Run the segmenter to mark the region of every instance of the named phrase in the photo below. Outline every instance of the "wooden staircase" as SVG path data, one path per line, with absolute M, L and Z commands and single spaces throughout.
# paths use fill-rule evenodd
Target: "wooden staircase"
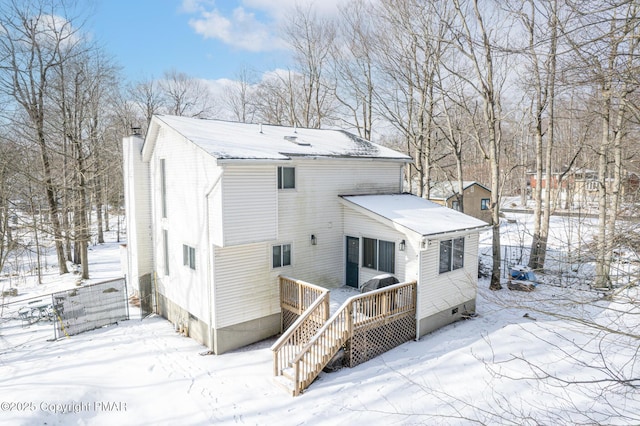
M 349 316 L 348 311 L 349 304 L 345 303 L 317 332 L 290 362 L 288 366 L 276 373 L 276 381 L 294 396 L 298 395 L 311 384 L 328 363 L 345 344 L 350 337 L 349 330 L 346 320 Z
M 401 318 L 407 319 L 413 324 L 415 333 L 416 282 L 398 284 L 371 292 L 351 297 L 327 320 L 329 309 L 329 292 L 318 293 L 317 298 L 282 335 L 271 348 L 274 358 L 274 380 L 293 396 L 297 396 L 310 385 L 334 356 L 354 337 L 354 333 L 374 328 Z M 307 283 L 297 281 L 299 285 L 307 285 Z M 398 344 L 407 340 L 406 335 Z
M 295 376 L 300 373 L 294 369 L 294 361 L 324 325 L 329 317 L 329 291 L 305 282 L 284 277 L 280 277 L 280 283 L 281 303 L 283 311 L 288 311 L 287 316 L 291 317 L 291 312 L 300 316 L 284 332 L 281 336 L 271 347 L 273 354 L 273 371 L 277 383 L 281 385 L 294 396 L 302 391 Z

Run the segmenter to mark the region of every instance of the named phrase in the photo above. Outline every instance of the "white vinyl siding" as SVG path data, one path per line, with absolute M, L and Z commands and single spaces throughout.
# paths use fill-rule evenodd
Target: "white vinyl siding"
M 278 191 L 278 241 L 291 242 L 295 252 L 295 260 L 287 274 L 330 288 L 342 286 L 345 281 L 345 267 L 344 234 L 342 207 L 339 195 L 346 194 L 397 193 L 401 192 L 401 166 L 397 163 L 339 159 L 296 159 L 292 164 L 296 169 L 296 191 Z M 311 234 L 316 237 L 317 244 L 313 245 L 311 241 Z M 382 238 L 391 241 L 396 239 Z M 379 271 L 371 271 L 378 275 Z
M 214 256 L 214 323 L 216 328 L 226 327 L 274 314 L 280 311 L 279 302 L 278 275 L 283 272 L 283 268 L 273 268 L 273 247 L 277 241 L 292 245 L 292 261 L 285 274 L 294 277 L 302 277 L 307 281 L 330 288 L 342 286 L 344 282 L 344 265 L 345 261 L 343 215 L 339 195 L 347 193 L 399 192 L 401 169 L 397 163 L 387 162 L 377 163 L 368 161 L 324 160 L 296 161 L 296 191 L 277 191 L 277 166 L 255 165 L 251 167 L 235 166 L 234 179 L 238 181 L 245 177 L 253 192 L 270 184 L 270 190 L 255 194 L 257 198 L 270 194 L 277 203 L 273 210 L 277 213 L 277 223 L 252 232 L 274 232 L 273 241 L 238 245 L 217 245 Z M 225 168 L 225 183 L 211 193 L 211 204 L 218 195 L 221 200 L 229 196 L 228 175 L 231 165 Z M 255 211 L 261 214 L 254 220 L 263 220 L 271 214 L 270 199 L 263 199 L 262 203 L 255 201 Z M 381 226 L 380 238 L 391 241 L 401 241 L 400 234 Z M 230 229 L 226 226 L 222 231 L 226 237 Z M 317 244 L 312 244 L 311 235 L 315 235 Z M 252 201 L 244 197 L 244 205 Z M 371 271 L 372 275 L 379 275 L 379 271 Z M 350 170 L 349 174 L 343 173 L 346 169 Z
M 194 252 L 195 270 L 188 266 L 183 266 L 184 261 L 182 241 L 187 241 L 189 246 L 194 248 L 206 247 L 208 243 L 207 225 L 205 221 L 207 193 L 222 171 L 216 164 L 215 159 L 203 153 L 201 149 L 168 127 L 161 127 L 157 142 L 148 164 L 153 177 L 152 184 L 152 191 L 154 250 L 156 254 L 157 288 L 159 292 L 177 305 L 204 321 L 209 323 L 208 302 L 209 290 L 207 286 L 210 282 L 204 262 L 196 259 L 208 259 L 205 253 Z M 160 162 L 162 158 L 166 159 L 164 168 L 166 201 L 166 218 L 163 218 L 162 189 Z M 168 261 L 169 275 L 163 274 L 165 267 L 163 233 L 166 229 L 169 239 Z
M 221 183 L 222 187 L 221 206 L 216 206 L 216 210 L 221 212 L 220 217 L 222 224 L 223 241 L 218 240 L 218 244 L 226 246 L 252 243 L 275 240 L 277 233 L 277 201 L 276 178 L 274 171 L 274 166 L 267 165 L 241 166 L 229 165 L 225 167 Z
M 214 324 L 217 329 L 241 323 L 280 312 L 279 299 L 279 290 L 277 276 L 280 270 L 272 270 L 270 252 L 271 246 L 263 243 L 221 248 L 215 248 L 214 303 Z
M 405 253 L 397 251 L 401 240 L 410 240 L 407 235 L 395 229 L 345 206 L 344 211 L 344 234 L 353 237 L 360 237 L 360 249 L 363 257 L 359 275 L 359 285 L 384 272 L 390 272 L 401 281 L 417 279 L 417 266 L 410 265 L 413 256 L 409 256 L 411 244 L 407 241 Z M 368 267 L 365 258 L 365 241 L 369 241 L 376 246 L 377 255 L 375 268 Z M 394 264 L 393 272 L 383 270 L 391 268 L 385 266 L 381 267 L 380 262 L 386 265 Z M 384 254 L 380 252 L 380 242 L 382 242 Z M 393 255 L 388 251 L 393 249 Z M 375 235 L 378 239 L 372 238 Z
M 478 233 L 459 237 L 464 239 L 464 266 L 451 272 L 439 274 L 440 240 L 433 239 L 427 244 L 426 249 L 420 252 L 420 266 L 421 274 L 419 282 L 418 300 L 420 317 L 425 318 L 440 312 L 448 311 L 452 307 L 476 298 L 477 288 L 476 280 L 478 268 Z M 450 237 L 444 241 L 451 241 Z

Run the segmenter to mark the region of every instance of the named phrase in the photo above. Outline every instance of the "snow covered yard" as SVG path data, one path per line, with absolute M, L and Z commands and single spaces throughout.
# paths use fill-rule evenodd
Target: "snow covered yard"
M 640 399 L 637 356 L 640 315 L 636 288 L 632 288 L 613 301 L 603 300 L 601 294 L 542 284 L 532 293 L 488 290 L 488 281 L 480 280 L 477 305 L 478 317 L 442 328 L 417 342 L 411 341 L 353 369 L 346 368 L 334 373 L 323 373 L 300 397 L 290 397 L 272 381 L 271 339 L 220 356 L 201 356 L 208 349 L 176 333 L 171 324 L 156 316 L 140 321 L 133 310 L 129 321 L 56 341 L 46 341 L 53 335 L 51 324 L 42 322 L 23 328 L 18 320 L 0 325 L 0 381 L 3 424 L 39 425 L 238 424 L 474 424 L 637 424 L 640 420 Z M 117 245 L 106 245 L 92 252 L 103 270 L 119 275 Z M 635 382 L 622 382 L 623 378 L 634 378 Z

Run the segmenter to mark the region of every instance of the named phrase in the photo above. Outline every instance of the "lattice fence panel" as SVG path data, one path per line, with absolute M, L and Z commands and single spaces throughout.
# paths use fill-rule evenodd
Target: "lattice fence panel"
M 282 309 L 282 327 L 283 331 L 287 330 L 298 318 L 300 316 L 296 313 L 286 309 Z
M 416 334 L 416 325 L 415 312 L 408 315 L 404 315 L 388 321 L 387 323 L 376 326 L 355 330 L 353 336 L 347 344 L 346 351 L 349 367 L 354 367 L 404 343 L 415 338 Z

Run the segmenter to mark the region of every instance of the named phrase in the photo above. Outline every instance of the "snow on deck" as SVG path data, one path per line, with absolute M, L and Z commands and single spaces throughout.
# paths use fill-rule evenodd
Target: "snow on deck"
M 330 315 L 334 315 L 346 300 L 353 296 L 361 294 L 359 290 L 355 288 L 347 286 L 336 288 L 330 290 Z

